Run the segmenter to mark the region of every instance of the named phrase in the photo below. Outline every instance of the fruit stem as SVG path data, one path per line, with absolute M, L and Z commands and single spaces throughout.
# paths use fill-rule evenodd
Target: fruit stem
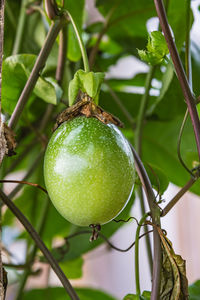
M 63 285 L 63 286 L 69 295 L 72 300 L 80 300 L 70 283 L 61 269 L 59 265 L 52 255 L 51 253 L 45 245 L 40 237 L 31 224 L 28 220 L 17 207 L 4 193 L 0 188 L 0 197 L 3 201 L 13 213 L 25 228 L 35 242 L 37 246 L 41 251 L 51 266 L 54 271 L 57 275 Z
M 135 241 L 135 275 L 136 291 L 136 295 L 139 296 L 140 296 L 141 293 L 140 288 L 140 284 L 139 267 L 139 242 L 140 230 L 142 225 L 146 219 L 149 215 L 149 213 L 145 213 L 139 222 L 136 232 Z
M 89 63 L 87 55 L 86 49 L 83 42 L 80 31 L 73 18 L 71 14 L 67 11 L 66 11 L 68 16 L 69 16 L 71 22 L 73 27 L 78 41 L 82 56 L 84 67 L 85 72 L 90 72 Z

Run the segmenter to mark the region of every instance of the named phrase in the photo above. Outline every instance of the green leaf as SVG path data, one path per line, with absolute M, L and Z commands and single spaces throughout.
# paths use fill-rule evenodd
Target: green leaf
M 197 281 L 193 283 L 193 284 L 189 286 L 189 299 L 192 300 L 199 300 L 200 296 L 200 280 L 197 280 Z
M 37 300 L 44 299 L 53 300 L 57 299 L 62 300 L 70 300 L 70 298 L 67 294 L 66 290 L 64 288 L 58 287 L 50 287 L 52 288 L 40 289 L 30 290 L 23 293 L 23 295 L 20 300 L 32 300 L 39 299 Z M 93 289 L 85 288 L 76 288 L 75 290 L 81 300 L 116 300 L 115 298 L 101 291 Z
M 154 65 L 162 63 L 165 57 L 169 52 L 165 39 L 163 35 L 160 31 L 154 31 L 150 33 L 148 37 L 147 50 L 138 50 L 138 55 L 139 53 L 140 58 L 151 65 Z
M 83 273 L 82 271 L 83 263 L 84 263 L 83 258 L 79 257 L 79 258 L 72 260 L 66 261 L 62 263 L 60 263 L 60 266 L 67 277 L 69 279 L 74 279 L 81 278 Z
M 25 85 L 33 67 L 37 57 L 35 55 L 27 54 L 17 55 L 11 56 L 5 59 L 3 63 L 2 82 L 2 107 L 7 113 L 11 114 Z M 31 98 L 32 102 L 36 95 L 37 96 L 46 102 L 54 104 L 58 103 L 62 94 L 61 90 L 55 82 L 53 84 L 52 79 L 48 78 L 43 78 L 40 76 L 33 91 Z
M 98 98 L 100 90 L 101 85 L 104 79 L 104 73 L 98 72 L 99 73 L 90 72 L 88 73 L 84 72 L 80 72 L 79 74 L 79 78 L 81 86 L 81 89 L 82 91 L 87 93 L 90 97 L 94 99 L 95 103 L 98 104 Z
M 163 34 L 159 31 L 152 31 L 149 36 L 148 39 L 147 49 L 148 51 L 153 53 L 157 56 L 159 56 L 163 57 L 169 53 L 168 47 Z
M 70 81 L 69 88 L 69 105 L 72 105 L 75 101 L 79 91 L 80 90 L 85 93 L 87 93 L 97 104 L 101 85 L 104 79 L 104 73 L 99 73 L 101 72 L 96 73 L 92 72 L 88 72 L 88 73 L 82 70 L 78 70 L 75 74 L 73 79 Z

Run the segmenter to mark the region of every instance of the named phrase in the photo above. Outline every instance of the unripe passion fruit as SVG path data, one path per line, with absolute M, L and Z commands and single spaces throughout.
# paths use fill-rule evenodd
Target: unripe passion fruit
M 59 212 L 70 222 L 80 226 L 87 226 L 91 224 L 103 224 L 108 222 L 118 215 L 129 199 L 133 189 L 135 173 L 133 156 L 129 144 L 116 126 L 112 124 L 106 125 L 94 118 L 78 117 L 70 121 L 63 123 L 53 134 L 50 140 L 45 154 L 44 169 L 45 184 L 51 200 Z

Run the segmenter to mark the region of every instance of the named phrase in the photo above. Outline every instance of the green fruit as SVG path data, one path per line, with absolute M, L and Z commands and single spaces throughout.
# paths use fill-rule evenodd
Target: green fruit
M 50 140 L 45 154 L 44 167 L 44 175 L 46 187 L 51 200 L 59 212 L 70 222 L 80 226 L 87 226 L 91 224 L 105 224 L 117 216 L 127 203 L 131 195 L 133 189 L 135 176 L 133 156 L 129 144 L 117 127 L 112 124 L 106 125 L 94 118 L 78 117 L 70 121 L 63 123 L 53 134 Z

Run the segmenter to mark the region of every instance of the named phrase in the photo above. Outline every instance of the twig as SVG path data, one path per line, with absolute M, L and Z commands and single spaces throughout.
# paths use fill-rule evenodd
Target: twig
M 5 0 L 0 0 L 0 124 L 1 122 L 1 109 L 2 87 L 2 72 L 3 56 L 3 52 L 4 36 L 4 16 L 5 4 Z
M 38 155 L 28 171 L 23 178 L 22 181 L 26 181 L 32 174 L 38 165 L 43 155 L 43 151 L 40 151 L 42 152 L 38 154 L 40 155 Z M 22 187 L 21 183 L 20 185 L 19 183 L 11 192 L 8 196 L 12 199 Z
M 140 291 L 140 284 L 139 267 L 139 237 L 141 226 L 144 222 L 148 216 L 150 214 L 146 213 L 141 219 L 138 226 L 136 231 L 135 242 L 135 278 L 136 288 L 136 292 L 137 296 L 140 296 L 141 292 Z
M 7 263 L 3 263 L 3 266 L 7 268 L 11 268 L 19 270 L 23 270 L 30 267 L 30 265 L 24 264 L 17 264 Z
M 191 187 L 196 181 L 199 178 L 195 177 L 191 177 L 191 178 L 181 190 L 180 188 L 180 190 L 172 199 L 165 207 L 162 212 L 161 217 L 165 216 L 174 206 L 180 199 Z
M 41 190 L 47 194 L 47 190 L 38 184 L 25 181 L 15 180 L 0 180 L 0 183 L 16 183 L 28 185 L 34 187 L 35 187 Z
M 147 234 L 145 238 L 147 254 L 148 258 L 149 265 L 151 274 L 152 274 L 153 268 L 153 258 L 151 244 L 150 238 Z M 143 190 L 141 185 L 139 185 L 137 190 L 138 196 L 140 200 L 141 211 L 143 215 L 145 214 L 145 210 L 144 199 Z M 147 232 L 148 232 L 148 227 L 146 224 L 144 227 L 144 231 Z
M 4 0 L 0 0 L 0 124 L 1 122 L 1 104 L 2 80 L 2 73 L 3 55 L 3 50 L 4 32 L 4 18 L 5 2 Z M 4 272 L 2 262 L 2 215 L 1 206 L 0 208 L 0 298 L 3 300 L 5 299 L 6 290 L 4 287 Z
M 56 78 L 57 82 L 61 85 L 63 77 L 65 67 L 66 59 L 67 41 L 67 29 L 65 25 L 60 32 L 59 47 L 58 59 L 56 71 Z
M 100 232 L 99 233 L 99 237 L 100 237 L 107 243 L 109 247 L 117 251 L 122 252 L 128 252 L 135 244 L 135 240 L 132 244 L 131 242 L 131 245 L 124 249 L 119 248 L 114 245 L 110 242 L 108 238 L 104 237 L 106 236 L 104 235 Z M 88 230 L 83 230 L 85 231 L 80 231 L 70 235 L 64 239 L 67 241 L 70 239 L 75 237 L 79 235 L 88 234 L 92 234 L 92 231 Z M 151 230 L 146 233 L 143 233 L 143 234 L 139 236 L 139 239 L 148 234 L 152 232 L 154 230 Z
M 26 21 L 26 8 L 27 0 L 22 0 L 21 2 L 21 6 L 18 20 L 18 24 L 16 34 L 13 48 L 12 55 L 15 55 L 19 53 L 22 40 L 24 30 Z
M 150 208 L 152 219 L 152 223 L 158 226 L 160 226 L 160 210 L 155 201 L 155 196 L 152 188 L 151 183 L 144 167 L 137 153 L 132 145 L 130 144 L 134 157 L 135 161 L 136 169 L 142 183 L 147 199 Z M 160 239 L 159 235 L 156 229 L 154 227 L 153 231 L 154 249 L 153 269 L 152 280 L 152 287 L 151 300 L 155 300 L 159 299 L 160 277 L 161 267 L 161 261 L 162 255 Z
M 197 148 L 199 157 L 200 159 L 200 123 L 196 107 L 195 101 L 196 101 L 192 93 L 185 73 L 182 64 L 175 44 L 170 30 L 165 11 L 164 5 L 162 0 L 154 0 L 155 5 L 162 29 L 166 40 L 168 45 L 169 51 L 173 61 L 177 76 L 181 86 L 183 93 L 185 99 L 187 104 L 191 119 L 195 135 Z
M 52 24 L 49 31 L 43 46 L 36 61 L 28 80 L 25 86 L 19 99 L 12 115 L 9 122 L 9 127 L 14 128 L 16 125 L 19 119 L 25 105 L 35 85 L 40 74 L 41 69 L 43 68 L 53 45 L 58 34 L 64 23 L 64 21 L 63 17 L 61 17 Z
M 22 224 L 35 242 L 51 266 L 54 271 L 57 275 L 64 287 L 67 292 L 71 298 L 73 300 L 80 300 L 70 283 L 61 269 L 59 265 L 56 261 L 43 242 L 38 234 L 28 220 L 9 198 L 5 195 L 1 189 L 0 190 L 0 196 L 3 201 L 9 208 Z

